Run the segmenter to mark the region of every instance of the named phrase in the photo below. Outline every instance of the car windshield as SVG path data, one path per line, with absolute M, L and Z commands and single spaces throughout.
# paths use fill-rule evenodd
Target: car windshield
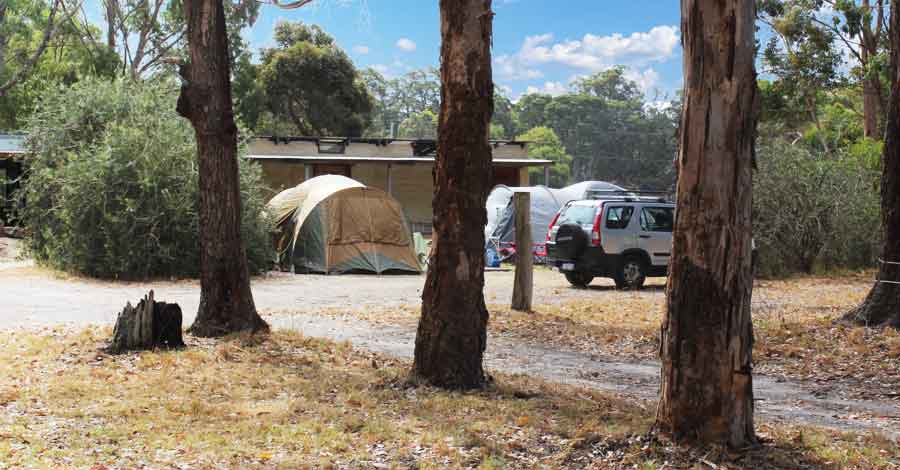
M 558 225 L 569 224 L 588 225 L 593 224 L 597 208 L 593 206 L 577 205 L 570 205 L 560 216 Z

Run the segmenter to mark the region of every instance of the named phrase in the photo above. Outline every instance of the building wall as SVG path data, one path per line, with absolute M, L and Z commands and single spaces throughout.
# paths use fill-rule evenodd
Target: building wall
M 494 159 L 523 159 L 528 158 L 527 145 L 511 144 L 501 144 L 493 148 L 492 154 Z
M 270 197 L 284 190 L 298 185 L 305 180 L 305 165 L 301 163 L 285 161 L 263 160 L 257 160 L 256 163 L 260 165 L 263 173 L 263 179 L 265 184 L 271 192 Z
M 248 153 L 252 155 L 269 155 L 292 156 L 316 156 L 318 152 L 315 142 L 293 142 L 286 144 L 282 143 L 276 144 L 269 140 L 265 139 L 252 139 L 249 144 Z
M 432 164 L 392 163 L 392 194 L 402 205 L 408 219 L 414 230 L 430 232 L 432 216 L 433 183 Z M 296 186 L 305 180 L 306 165 L 297 161 L 257 160 L 261 165 L 266 185 L 270 187 L 272 196 L 285 189 Z M 253 155 L 312 156 L 320 155 L 314 142 L 296 142 L 276 144 L 266 139 L 256 139 L 251 142 L 249 153 Z M 342 156 L 373 157 L 413 157 L 412 143 L 405 141 L 397 141 L 383 146 L 374 144 L 360 143 L 351 143 Z M 388 178 L 387 163 L 374 162 L 352 164 L 350 173 L 352 178 L 368 186 L 388 191 Z M 527 158 L 527 150 L 518 144 L 510 145 L 501 144 L 493 148 L 493 155 L 496 161 L 511 158 Z M 528 167 L 517 168 L 518 186 L 528 186 Z
M 392 164 L 392 194 L 402 205 L 410 223 L 418 227 L 419 232 L 424 230 L 424 225 L 430 225 L 432 217 L 431 203 L 433 193 L 432 164 Z M 265 184 L 271 191 L 268 197 L 272 197 L 279 192 L 305 182 L 305 164 L 287 161 L 260 160 Z M 388 191 L 387 165 L 382 163 L 360 163 L 351 166 L 351 177 L 368 186 Z
M 394 142 L 383 146 L 373 144 L 359 143 L 352 143 L 346 148 L 345 155 L 348 156 L 371 157 L 413 157 L 413 152 L 412 147 L 410 142 Z
M 432 202 L 434 190 L 432 172 L 433 165 L 427 164 L 417 164 L 415 165 L 394 165 L 392 170 L 393 176 L 393 195 L 402 205 L 409 221 L 415 230 L 429 232 L 432 220 Z
M 249 145 L 249 154 L 256 155 L 309 156 L 319 156 L 317 145 L 313 142 L 298 141 L 276 144 L 267 139 L 253 139 Z M 414 157 L 414 152 L 410 141 L 395 141 L 386 145 L 379 145 L 368 143 L 352 143 L 346 147 L 344 156 L 371 157 Z M 527 146 L 516 144 L 499 144 L 493 147 L 493 158 L 498 159 L 521 159 L 528 158 Z

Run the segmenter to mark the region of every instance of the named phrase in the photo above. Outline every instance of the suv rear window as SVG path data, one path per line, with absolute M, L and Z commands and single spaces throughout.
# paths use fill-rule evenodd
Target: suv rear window
M 674 223 L 674 209 L 665 207 L 644 207 L 641 212 L 640 219 L 641 226 L 644 231 L 655 232 L 672 232 Z
M 569 224 L 588 225 L 593 224 L 597 209 L 595 206 L 575 205 L 569 205 L 559 217 L 558 225 Z
M 610 229 L 624 229 L 628 227 L 634 208 L 631 206 L 615 206 L 613 207 L 609 207 L 606 211 L 606 227 Z

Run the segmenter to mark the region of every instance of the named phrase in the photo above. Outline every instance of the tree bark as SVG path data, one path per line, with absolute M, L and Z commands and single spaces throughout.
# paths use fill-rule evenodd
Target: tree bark
M 106 43 L 110 50 L 116 51 L 117 41 L 117 27 L 119 6 L 118 5 L 118 0 L 105 0 L 104 2 L 106 22 L 107 22 L 106 38 Z
M 118 316 L 110 345 L 105 349 L 109 352 L 115 354 L 137 350 L 151 350 L 157 348 L 180 348 L 185 346 L 182 337 L 182 313 L 178 304 L 171 304 L 154 301 L 154 293 L 152 289 L 136 306 L 132 306 L 129 302 Z
M 483 297 L 484 275 L 484 227 L 487 221 L 485 205 L 492 177 L 491 151 L 489 143 L 489 126 L 493 110 L 493 91 L 491 59 L 492 17 L 491 0 L 441 0 L 441 69 L 442 91 L 437 155 L 434 172 L 435 185 L 433 250 L 423 293 L 422 313 L 417 332 L 413 374 L 423 381 L 446 388 L 463 389 L 481 387 L 485 380 L 482 361 L 485 348 L 488 314 Z
M 658 432 L 678 440 L 693 440 L 741 448 L 754 444 L 751 354 L 753 340 L 750 307 L 752 283 L 751 260 L 751 189 L 758 102 L 756 82 L 754 36 L 755 0 L 682 0 L 682 37 L 684 49 L 684 106 L 678 159 L 677 210 L 667 294 L 667 307 L 661 330 L 661 387 L 655 427 Z
M 874 139 L 880 139 L 881 137 L 879 130 L 879 121 L 882 114 L 880 82 L 879 78 L 869 79 L 868 78 L 863 81 L 863 95 L 864 100 L 863 104 L 864 112 L 864 136 Z
M 860 48 L 861 64 L 866 75 L 863 81 L 863 103 L 864 125 L 864 136 L 878 140 L 882 138 L 880 123 L 884 110 L 884 101 L 881 80 L 877 71 L 869 70 L 870 59 L 878 54 L 878 40 L 881 33 L 882 25 L 881 17 L 883 10 L 883 1 L 879 0 L 876 11 L 872 12 L 876 18 L 877 24 L 875 32 L 869 22 L 864 22 L 860 35 Z M 862 5 L 871 11 L 870 0 L 863 0 Z
M 189 62 L 180 69 L 184 80 L 177 106 L 178 113 L 189 119 L 195 130 L 198 151 L 200 199 L 199 222 L 201 250 L 201 295 L 198 316 L 189 331 L 195 335 L 209 337 L 221 336 L 233 332 L 266 330 L 268 326 L 257 313 L 251 293 L 246 255 L 240 232 L 241 205 L 239 188 L 237 150 L 237 128 L 234 121 L 231 96 L 228 45 L 222 0 L 184 0 L 184 10 L 187 21 Z
M 900 267 L 900 247 L 900 14 L 897 10 L 900 6 L 900 0 L 892 0 L 890 9 L 891 75 L 892 90 L 889 100 L 885 142 L 883 147 L 881 191 L 882 225 L 882 240 L 881 261 L 877 281 L 862 304 L 845 315 L 844 320 L 863 325 L 900 327 L 900 283 Z

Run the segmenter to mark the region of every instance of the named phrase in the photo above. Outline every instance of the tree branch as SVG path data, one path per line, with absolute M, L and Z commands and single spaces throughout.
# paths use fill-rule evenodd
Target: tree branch
M 820 20 L 813 15 L 812 20 L 826 28 L 830 31 L 834 33 L 847 47 L 850 51 L 860 62 L 860 63 L 864 63 L 863 59 L 860 54 L 853 46 L 853 42 L 848 39 L 834 26 L 824 22 Z M 864 45 L 857 43 L 856 46 L 859 47 L 864 47 Z
M 0 86 L 0 97 L 4 97 L 10 89 L 29 77 L 40 58 L 48 47 L 50 41 L 56 34 L 60 24 L 71 19 L 71 15 L 66 16 L 61 22 L 56 22 L 56 16 L 61 6 L 64 10 L 63 0 L 54 0 L 50 10 L 45 28 L 39 46 L 23 64 L 19 70 L 5 83 Z

